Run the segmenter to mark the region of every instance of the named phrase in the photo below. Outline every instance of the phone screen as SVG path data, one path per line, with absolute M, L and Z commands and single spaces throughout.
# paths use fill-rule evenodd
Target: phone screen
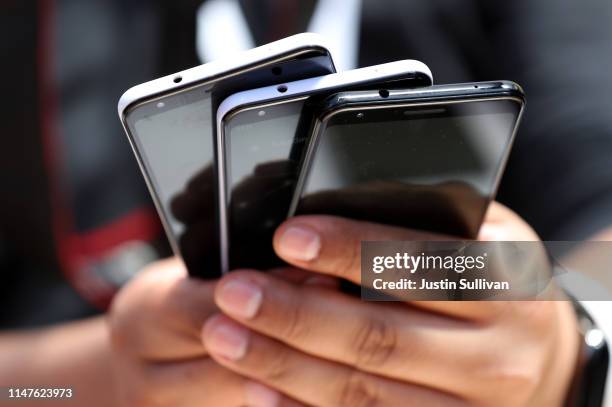
M 226 186 L 227 203 L 226 212 L 228 241 L 227 254 L 230 269 L 248 267 L 268 269 L 282 264 L 273 252 L 272 241 L 274 231 L 288 216 L 302 166 L 305 149 L 311 139 L 312 125 L 318 105 L 329 93 L 339 91 L 328 89 L 305 97 L 271 102 L 242 109 L 224 118 L 224 144 L 226 168 Z M 372 79 L 350 85 L 343 86 L 343 90 L 351 89 L 365 89 L 386 84 L 394 87 L 413 88 L 431 85 L 431 79 L 425 75 L 405 74 L 385 79 Z
M 306 143 L 312 117 L 308 112 L 308 105 L 303 98 L 298 100 L 242 111 L 225 121 L 225 139 L 227 207 L 228 253 L 230 270 L 246 266 L 265 270 L 281 263 L 272 250 L 272 238 L 276 227 L 286 219 L 298 177 L 303 148 Z
M 501 98 L 485 101 L 463 101 L 459 103 L 433 104 L 411 107 L 388 106 L 371 109 L 351 109 L 337 112 L 326 120 L 316 138 L 301 187 L 301 193 L 295 214 L 327 214 L 419 229 L 468 238 L 476 236 L 488 205 L 495 193 L 499 177 L 510 149 L 513 135 L 521 111 L 521 103 L 513 99 Z
M 183 259 L 191 275 L 203 277 L 218 277 L 220 273 L 220 261 L 217 210 L 217 181 L 214 166 L 215 157 L 214 134 L 216 109 L 223 99 L 233 93 L 246 89 L 333 73 L 334 69 L 329 53 L 314 50 L 298 57 L 284 57 L 285 61 L 278 61 L 239 75 L 215 80 L 137 105 L 129 110 L 126 117 L 127 126 L 151 191 L 155 198 L 171 244 Z

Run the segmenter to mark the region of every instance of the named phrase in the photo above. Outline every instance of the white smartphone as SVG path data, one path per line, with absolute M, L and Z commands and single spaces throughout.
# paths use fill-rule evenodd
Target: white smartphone
M 228 96 L 242 90 L 277 83 L 318 76 L 335 72 L 334 62 L 323 38 L 315 34 L 303 33 L 238 54 L 229 59 L 216 61 L 142 84 L 129 89 L 120 99 L 118 109 L 120 118 L 140 166 L 174 252 L 183 259 L 191 275 L 214 278 L 220 274 L 220 260 L 219 249 L 215 167 L 215 117 L 219 103 Z M 183 191 L 199 188 L 196 201 L 185 200 Z
M 358 89 L 381 86 L 396 87 L 424 87 L 432 84 L 432 75 L 426 64 L 413 60 L 404 60 L 395 62 L 240 92 L 229 97 L 222 102 L 217 113 L 217 159 L 219 182 L 219 211 L 222 272 L 241 267 L 270 268 L 279 263 L 272 249 L 272 236 L 275 229 L 287 216 L 293 193 L 298 177 L 303 148 L 307 143 L 312 115 L 308 108 L 313 100 L 341 90 Z

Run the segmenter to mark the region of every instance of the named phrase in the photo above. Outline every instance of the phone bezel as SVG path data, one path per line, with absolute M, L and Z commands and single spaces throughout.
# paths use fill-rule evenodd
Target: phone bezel
M 387 97 L 381 96 L 380 90 L 367 92 L 343 92 L 329 97 L 321 106 L 319 116 L 314 119 L 312 135 L 305 152 L 303 163 L 287 218 L 294 216 L 298 208 L 299 203 L 304 193 L 304 189 L 310 173 L 314 155 L 327 122 L 336 115 L 342 113 L 394 108 L 423 107 L 476 102 L 484 101 L 511 100 L 519 104 L 519 110 L 516 121 L 507 146 L 495 175 L 491 194 L 487 196 L 488 204 L 495 198 L 504 171 L 519 127 L 521 122 L 525 106 L 525 96 L 521 87 L 512 81 L 497 81 L 447 85 L 438 85 L 423 89 L 391 91 Z

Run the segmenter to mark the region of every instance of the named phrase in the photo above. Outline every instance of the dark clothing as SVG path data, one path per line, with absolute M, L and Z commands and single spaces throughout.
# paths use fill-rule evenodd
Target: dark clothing
M 143 262 L 151 257 L 142 246 L 125 246 L 130 242 L 145 242 L 161 256 L 168 252 L 146 189 L 116 115 L 116 100 L 131 85 L 198 64 L 195 52 L 195 14 L 200 0 L 155 1 L 135 0 L 84 1 L 74 0 L 6 1 L 0 5 L 0 45 L 3 77 L 1 109 L 2 157 L 0 216 L 0 326 L 25 326 L 81 317 L 104 307 L 125 276 L 136 271 L 135 262 L 124 262 L 123 250 L 140 253 Z M 583 239 L 612 223 L 612 114 L 612 3 L 601 0 L 574 2 L 567 0 L 464 1 L 438 0 L 363 0 L 359 65 L 364 66 L 407 58 L 420 59 L 431 68 L 436 83 L 508 79 L 522 84 L 528 97 L 526 112 L 498 198 L 523 216 L 544 239 Z M 274 40 L 265 34 L 267 21 L 254 29 L 256 39 Z M 293 33 L 274 31 L 279 38 Z M 255 24 L 259 19 L 247 16 L 247 20 Z
M 0 6 L 0 28 L 4 85 L 2 108 L 2 184 L 4 188 L 0 205 L 0 292 L 2 300 L 0 326 L 25 326 L 81 317 L 104 309 L 118 286 L 139 265 L 156 257 L 153 253 L 168 254 L 160 226 L 143 181 L 116 114 L 117 99 L 128 87 L 156 76 L 196 64 L 195 55 L 174 57 L 157 51 L 164 30 L 173 31 L 181 22 L 174 16 L 183 14 L 173 6 L 144 1 L 42 1 L 4 2 Z M 127 258 L 138 259 L 130 264 Z

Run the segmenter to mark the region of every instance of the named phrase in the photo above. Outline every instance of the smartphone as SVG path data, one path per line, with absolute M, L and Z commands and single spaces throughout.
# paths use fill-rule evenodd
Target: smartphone
M 524 92 L 512 81 L 441 85 L 420 89 L 357 91 L 343 92 L 331 96 L 319 106 L 312 128 L 312 135 L 305 153 L 304 161 L 288 216 L 304 214 L 326 214 L 429 231 L 445 235 L 472 239 L 476 237 L 489 203 L 493 200 L 517 130 L 525 104 Z
M 297 35 L 241 53 L 229 59 L 216 61 L 139 85 L 128 90 L 121 98 L 118 105 L 119 115 L 161 219 L 173 251 L 183 259 L 191 276 L 216 277 L 220 275 L 220 266 L 215 165 L 215 116 L 220 102 L 228 96 L 239 91 L 271 84 L 319 76 L 335 72 L 332 56 L 323 38 L 315 34 L 306 33 Z M 197 194 L 184 194 L 193 190 Z
M 286 218 L 297 181 L 302 154 L 307 141 L 313 116 L 310 107 L 318 99 L 341 90 L 384 86 L 411 87 L 429 86 L 432 82 L 432 75 L 426 64 L 413 60 L 400 61 L 246 91 L 232 95 L 222 102 L 217 112 L 217 163 L 220 182 L 219 195 L 220 233 L 223 271 L 245 267 L 266 269 L 281 263 L 272 250 L 272 237 L 275 229 Z

